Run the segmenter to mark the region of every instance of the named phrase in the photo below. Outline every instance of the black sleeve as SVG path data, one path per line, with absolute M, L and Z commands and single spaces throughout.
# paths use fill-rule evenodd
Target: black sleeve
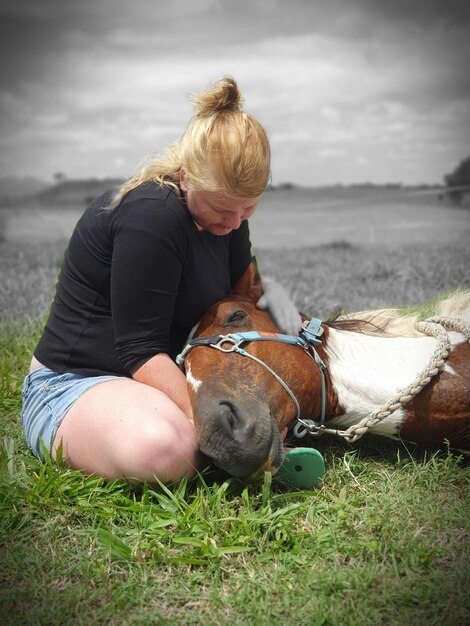
M 250 234 L 248 220 L 244 220 L 239 229 L 233 232 L 230 244 L 230 253 L 229 257 L 230 261 L 230 275 L 231 285 L 232 289 L 247 269 L 253 257 L 252 247 L 250 239 Z
M 178 215 L 165 202 L 152 199 L 139 199 L 122 208 L 117 218 L 111 270 L 111 302 L 116 351 L 123 367 L 132 374 L 141 365 L 157 353 L 169 351 L 170 329 L 173 319 L 176 298 L 186 251 L 186 236 Z

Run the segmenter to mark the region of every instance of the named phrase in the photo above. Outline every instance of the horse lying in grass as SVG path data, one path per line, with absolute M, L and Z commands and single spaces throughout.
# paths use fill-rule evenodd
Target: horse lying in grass
M 437 339 L 417 330 L 417 316 L 403 316 L 395 311 L 371 311 L 323 323 L 314 319 L 298 337 L 282 335 L 267 313 L 255 306 L 261 295 L 261 285 L 254 266 L 250 266 L 229 297 L 216 304 L 204 315 L 178 360 L 184 363 L 200 449 L 220 468 L 235 476 L 247 477 L 256 475 L 263 469 L 275 472 L 283 461 L 283 441 L 289 429 L 308 430 L 313 434 L 336 433 L 353 442 L 366 432 L 425 445 L 438 445 L 445 443 L 464 452 L 470 453 L 470 350 L 468 331 L 470 327 L 470 290 L 441 303 L 438 313 L 442 316 L 457 318 L 450 326 L 468 335 L 452 330 L 448 333 L 438 324 L 429 322 L 424 330 L 435 334 Z

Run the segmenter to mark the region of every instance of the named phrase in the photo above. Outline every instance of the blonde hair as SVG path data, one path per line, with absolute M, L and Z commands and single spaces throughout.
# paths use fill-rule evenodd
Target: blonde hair
M 195 116 L 191 119 L 185 132 L 178 140 L 168 146 L 165 154 L 151 159 L 130 179 L 120 188 L 110 208 L 115 207 L 129 191 L 142 184 L 151 181 L 163 186 L 171 187 L 179 196 L 180 190 L 178 186 L 181 168 L 184 168 L 186 184 L 194 190 L 215 191 L 231 197 L 253 198 L 261 195 L 268 185 L 270 173 L 270 150 L 268 138 L 262 125 L 252 116 L 242 110 L 242 98 L 235 80 L 230 77 L 225 77 L 213 84 L 209 90 L 203 93 L 193 95 L 192 100 L 196 110 Z

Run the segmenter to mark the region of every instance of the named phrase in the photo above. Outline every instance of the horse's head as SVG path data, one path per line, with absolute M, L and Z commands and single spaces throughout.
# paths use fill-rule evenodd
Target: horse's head
M 226 352 L 203 344 L 189 350 L 185 362 L 189 393 L 193 409 L 200 450 L 211 458 L 216 466 L 235 476 L 245 477 L 252 476 L 264 469 L 275 472 L 283 460 L 282 438 L 297 414 L 296 406 L 292 398 L 276 377 L 260 364 L 248 357 L 233 351 Z M 272 332 L 280 332 L 267 313 L 255 306 L 262 293 L 260 281 L 251 265 L 229 297 L 214 305 L 203 317 L 193 338 L 209 337 L 253 330 Z M 299 346 L 267 341 L 255 341 L 242 345 L 245 350 L 268 365 L 288 385 L 299 402 L 303 415 L 312 413 L 316 398 L 306 392 L 312 385 L 316 367 L 311 357 Z M 230 351 L 231 344 L 220 346 Z

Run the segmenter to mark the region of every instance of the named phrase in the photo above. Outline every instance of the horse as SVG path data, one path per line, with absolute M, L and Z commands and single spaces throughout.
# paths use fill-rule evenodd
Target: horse
M 262 292 L 262 285 L 253 263 L 228 296 L 211 307 L 197 325 L 177 361 L 185 370 L 200 450 L 217 466 L 236 477 L 254 478 L 264 471 L 276 472 L 283 460 L 284 438 L 293 428 L 300 436 L 307 431 L 314 435 L 333 432 L 353 443 L 365 432 L 428 446 L 444 444 L 470 454 L 470 325 L 463 320 L 470 320 L 470 291 L 465 291 L 441 303 L 439 311 L 440 317 L 420 328 L 417 316 L 401 314 L 398 310 L 368 311 L 323 322 L 303 317 L 305 327 L 298 337 L 283 335 L 268 313 L 256 306 Z M 460 318 L 448 333 L 441 326 L 442 316 Z

